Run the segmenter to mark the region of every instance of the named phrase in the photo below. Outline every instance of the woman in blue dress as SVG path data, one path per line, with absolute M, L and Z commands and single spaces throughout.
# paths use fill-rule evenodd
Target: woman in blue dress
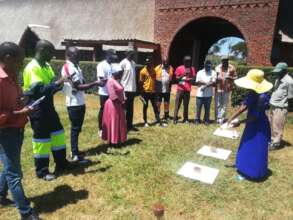
M 245 77 L 235 80 L 235 84 L 238 86 L 249 90 L 249 92 L 238 111 L 234 114 L 228 122 L 230 124 L 234 127 L 238 127 L 242 123 L 246 124 L 241 140 L 236 159 L 236 166 L 237 170 L 240 175 L 239 178 L 242 179 L 243 177 L 252 180 L 260 180 L 266 178 L 268 175 L 268 148 L 271 137 L 271 133 L 270 124 L 265 112 L 269 107 L 270 96 L 267 92 L 272 89 L 273 85 L 264 79 L 264 72 L 258 69 L 254 69 L 249 71 Z M 247 118 L 241 121 L 235 120 L 239 115 L 247 110 Z

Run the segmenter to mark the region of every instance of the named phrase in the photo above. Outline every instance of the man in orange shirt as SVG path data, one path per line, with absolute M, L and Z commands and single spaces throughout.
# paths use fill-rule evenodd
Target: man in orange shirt
M 22 94 L 21 88 L 17 84 L 17 75 L 20 70 L 24 58 L 24 54 L 20 47 L 13 43 L 9 42 L 5 42 L 0 45 L 0 158 L 3 165 L 3 170 L 0 176 L 0 205 L 5 206 L 14 203 L 6 198 L 8 190 L 9 189 L 12 195 L 15 204 L 20 214 L 22 219 L 38 220 L 39 218 L 36 213 L 34 213 L 24 193 L 21 181 L 22 175 L 20 160 L 21 148 L 24 136 L 24 127 L 27 122 L 27 115 L 31 113 L 32 108 L 24 106 L 21 100 Z

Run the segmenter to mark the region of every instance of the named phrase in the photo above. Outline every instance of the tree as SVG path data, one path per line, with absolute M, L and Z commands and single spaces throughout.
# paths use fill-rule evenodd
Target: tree
M 235 44 L 236 45 L 231 46 L 231 54 L 232 54 L 236 57 L 243 59 L 247 59 L 246 58 L 248 54 L 248 52 L 246 44 L 244 41 L 242 41 Z

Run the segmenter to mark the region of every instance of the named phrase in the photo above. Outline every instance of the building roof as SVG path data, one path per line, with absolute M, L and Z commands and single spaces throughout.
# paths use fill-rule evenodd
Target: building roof
M 1 29 L 0 36 L 0 41 L 13 41 L 19 43 L 25 30 L 29 28 L 40 38 L 44 38 L 50 40 L 57 48 L 61 46 L 61 42 L 65 39 L 102 40 L 131 39 L 135 39 L 143 41 L 154 42 L 154 26 L 155 0 L 59 0 L 0 0 L 0 25 Z

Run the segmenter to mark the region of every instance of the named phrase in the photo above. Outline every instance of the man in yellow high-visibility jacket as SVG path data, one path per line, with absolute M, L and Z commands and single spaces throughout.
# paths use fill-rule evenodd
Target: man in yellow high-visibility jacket
M 34 101 L 45 95 L 45 99 L 36 107 L 36 109 L 30 117 L 31 126 L 33 130 L 33 138 L 32 142 L 36 172 L 37 177 L 49 181 L 55 179 L 55 175 L 60 173 L 66 169 L 68 165 L 68 161 L 66 159 L 66 144 L 64 130 L 54 106 L 53 98 L 55 93 L 61 89 L 65 79 L 62 78 L 54 82 L 55 74 L 49 63 L 53 56 L 54 47 L 53 44 L 45 40 L 37 41 L 35 58 L 25 67 L 23 75 L 24 85 L 24 92 L 30 97 L 30 101 Z M 50 150 L 52 152 L 56 166 L 54 175 L 49 172 L 49 160 Z

